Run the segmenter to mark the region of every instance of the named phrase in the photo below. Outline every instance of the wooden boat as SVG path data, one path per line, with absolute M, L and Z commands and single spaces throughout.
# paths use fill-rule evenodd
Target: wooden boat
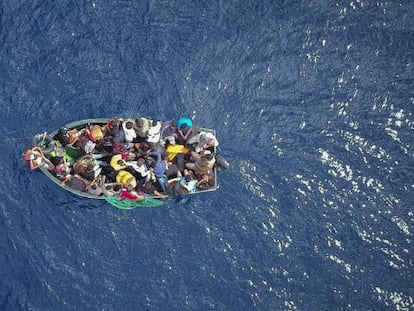
M 76 195 L 87 198 L 94 199 L 106 199 L 110 204 L 119 205 L 116 198 L 109 198 L 105 195 L 99 195 L 85 191 L 78 190 L 63 184 L 62 181 L 64 177 L 56 173 L 57 170 L 51 169 L 48 164 L 34 165 L 31 159 L 33 150 L 39 150 L 38 154 L 35 154 L 36 159 L 39 155 L 45 159 L 46 163 L 53 161 L 54 157 L 59 157 L 57 149 L 64 152 L 64 159 L 70 158 L 68 171 L 73 171 L 73 166 L 85 155 L 85 151 L 80 148 L 79 140 L 72 145 L 63 146 L 60 142 L 60 130 L 64 128 L 66 132 L 76 132 L 80 133 L 88 129 L 98 126 L 102 129 L 108 129 L 108 125 L 110 121 L 115 119 L 122 123 L 125 119 L 115 118 L 111 119 L 105 118 L 99 118 L 95 119 L 87 119 L 73 122 L 65 125 L 60 129 L 54 131 L 48 134 L 39 134 L 34 136 L 31 146 L 25 154 L 25 159 L 32 169 L 39 168 L 50 180 L 66 190 Z M 210 147 L 211 153 L 215 160 L 215 164 L 211 172 L 214 177 L 214 184 L 210 182 L 210 186 L 205 188 L 197 188 L 187 194 L 192 195 L 215 191 L 218 189 L 217 171 L 220 167 L 226 169 L 229 165 L 227 161 L 222 156 L 217 153 L 217 146 Z M 162 131 L 166 122 L 159 121 L 162 126 L 159 135 L 159 140 L 152 146 L 156 146 L 158 150 L 165 150 L 165 140 L 163 141 Z M 194 126 L 192 135 L 199 133 L 209 133 L 216 137 L 216 131 L 213 129 L 198 127 Z M 157 205 L 155 199 L 160 199 L 160 196 L 148 195 L 144 195 L 147 202 L 146 206 Z M 177 125 L 189 122 L 192 128 L 192 122 L 187 118 L 182 118 L 178 120 Z M 120 208 L 129 208 L 138 207 L 133 203 L 127 201 L 124 207 L 116 206 Z M 103 141 L 106 146 L 110 149 L 113 144 L 113 142 L 105 137 Z M 114 156 L 109 151 L 107 157 Z M 122 131 L 122 125 L 116 125 L 120 127 L 120 131 Z M 94 156 L 93 151 L 90 155 Z M 152 203 L 147 203 L 151 200 Z

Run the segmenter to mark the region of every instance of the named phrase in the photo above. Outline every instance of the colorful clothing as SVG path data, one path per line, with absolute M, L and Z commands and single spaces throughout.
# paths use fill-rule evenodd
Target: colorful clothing
M 122 184 L 125 188 L 127 185 L 131 185 L 134 189 L 137 185 L 137 183 L 135 178 L 130 172 L 123 170 L 122 170 L 117 174 L 116 179 L 117 182 Z

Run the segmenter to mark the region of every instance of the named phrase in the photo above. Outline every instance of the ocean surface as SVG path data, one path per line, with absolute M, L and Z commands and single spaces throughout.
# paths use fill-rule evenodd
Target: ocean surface
M 0 174 L 0 310 L 348 310 L 414 310 L 414 2 L 410 0 L 383 1 L 343 0 L 278 1 L 258 0 L 163 1 L 157 0 L 74 1 L 4 0 L 0 5 Z M 20 166 L 20 158 L 34 134 L 55 130 L 66 123 L 81 119 L 113 116 L 176 119 L 185 115 L 200 125 L 216 129 L 221 153 L 230 163 L 230 168 L 219 172 L 219 191 L 192 197 L 186 202 L 167 201 L 162 207 L 126 211 L 117 209 L 100 200 L 86 200 L 61 189 L 40 172 Z

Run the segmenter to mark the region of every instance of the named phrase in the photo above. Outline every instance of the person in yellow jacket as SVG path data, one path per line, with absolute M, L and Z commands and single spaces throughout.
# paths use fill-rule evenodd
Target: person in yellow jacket
M 129 172 L 125 170 L 120 170 L 117 175 L 116 178 L 116 180 L 117 182 L 122 184 L 123 186 L 124 187 L 128 187 L 126 186 L 131 185 L 134 189 L 137 185 L 137 182 L 135 177 Z
M 173 161 L 177 154 L 187 154 L 189 151 L 185 146 L 177 144 L 173 145 L 168 145 L 166 149 L 167 155 L 170 161 Z
M 122 155 L 120 154 L 117 154 L 113 155 L 110 162 L 110 166 L 115 170 L 118 171 L 126 168 L 126 164 L 125 160 L 122 159 Z

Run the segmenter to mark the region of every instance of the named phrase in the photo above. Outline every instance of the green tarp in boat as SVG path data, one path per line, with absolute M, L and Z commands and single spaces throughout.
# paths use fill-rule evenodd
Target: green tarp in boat
M 110 204 L 114 206 L 119 209 L 123 209 L 127 210 L 137 208 L 151 207 L 155 207 L 159 206 L 163 204 L 163 201 L 157 199 L 145 197 L 144 199 L 135 201 L 127 200 L 126 199 L 118 200 L 118 196 L 105 196 L 105 200 Z

